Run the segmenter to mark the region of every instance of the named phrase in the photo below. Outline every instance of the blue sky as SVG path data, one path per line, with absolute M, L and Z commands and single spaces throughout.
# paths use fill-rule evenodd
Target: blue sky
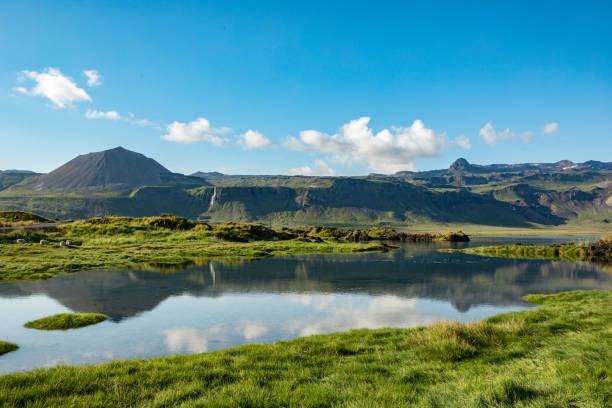
M 119 146 L 144 153 L 172 170 L 182 172 L 218 170 L 235 174 L 325 174 L 348 175 L 401 170 L 445 168 L 459 156 L 476 163 L 612 160 L 612 31 L 610 2 L 332 2 L 179 2 L 134 1 L 130 2 L 6 2 L 0 2 L 0 169 L 17 168 L 48 172 L 76 155 Z

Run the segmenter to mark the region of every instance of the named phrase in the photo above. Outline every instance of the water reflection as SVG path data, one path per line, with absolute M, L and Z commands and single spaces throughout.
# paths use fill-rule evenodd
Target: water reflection
M 570 289 L 612 289 L 612 276 L 593 265 L 561 262 L 512 260 L 436 252 L 438 245 L 407 245 L 398 250 L 382 254 L 340 255 L 317 255 L 271 258 L 255 262 L 233 263 L 214 262 L 201 266 L 191 266 L 171 274 L 143 270 L 91 271 L 73 275 L 63 275 L 47 281 L 0 284 L 0 313 L 10 318 L 0 320 L 2 338 L 18 343 L 21 349 L 0 358 L 0 373 L 58 364 L 79 364 L 130 358 L 209 351 L 252 342 L 268 342 L 356 328 L 409 327 L 429 324 L 439 319 L 474 320 L 498 313 L 528 307 L 521 297 L 529 293 L 552 293 Z M 112 320 L 95 326 L 70 332 L 40 332 L 22 328 L 24 322 L 46 315 L 65 311 L 106 313 Z
M 244 263 L 229 263 L 213 262 L 208 265 L 191 267 L 172 274 L 138 270 L 102 271 L 91 271 L 70 275 L 62 275 L 47 281 L 9 283 L 0 285 L 0 297 L 25 297 L 37 294 L 49 296 L 75 312 L 96 312 L 108 314 L 116 322 L 152 310 L 167 298 L 184 294 L 200 297 L 217 297 L 227 293 L 291 293 L 289 301 L 320 304 L 331 299 L 338 293 L 361 293 L 371 295 L 391 294 L 405 298 L 430 298 L 450 301 L 457 310 L 466 311 L 476 305 L 523 305 L 522 296 L 529 293 L 552 293 L 565 290 L 593 289 L 610 283 L 603 272 L 595 265 L 554 261 L 533 261 L 484 258 L 461 254 L 416 253 L 407 250 L 389 253 L 352 256 L 328 255 L 276 258 Z
M 387 327 L 412 327 L 430 324 L 441 317 L 432 313 L 422 313 L 417 310 L 417 301 L 413 299 L 404 299 L 390 294 L 372 298 L 367 306 L 346 308 L 334 308 L 329 311 L 329 317 L 323 318 L 308 318 L 290 321 L 286 325 L 286 329 L 297 336 L 304 336 L 328 333 L 336 331 L 346 331 L 351 329 L 366 328 L 373 329 Z

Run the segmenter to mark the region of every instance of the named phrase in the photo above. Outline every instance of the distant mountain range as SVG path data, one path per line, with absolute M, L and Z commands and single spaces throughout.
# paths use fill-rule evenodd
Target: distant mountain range
M 595 161 L 576 163 L 567 160 L 549 163 L 475 165 L 460 157 L 447 169 L 419 172 L 399 172 L 392 175 L 373 174 L 357 177 L 332 177 L 227 175 L 216 172 L 202 172 L 186 175 L 171 172 L 154 160 L 141 154 L 118 147 L 114 149 L 79 156 L 48 174 L 12 170 L 0 171 L 0 210 L 28 210 L 48 217 L 73 218 L 80 214 L 84 216 L 118 215 L 141 216 L 157 215 L 164 212 L 213 222 L 230 221 L 260 222 L 277 225 L 325 224 L 346 226 L 381 225 L 398 227 L 424 223 L 449 224 L 475 224 L 526 227 L 534 224 L 549 225 L 576 223 L 604 226 L 612 222 L 612 163 Z

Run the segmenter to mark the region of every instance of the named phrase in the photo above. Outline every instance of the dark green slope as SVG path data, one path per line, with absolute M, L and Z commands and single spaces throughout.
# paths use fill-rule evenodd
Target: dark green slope
M 38 174 L 32 172 L 22 171 L 12 171 L 0 171 L 0 191 L 5 189 L 16 184 L 20 183 L 25 180 L 31 179 L 37 176 Z

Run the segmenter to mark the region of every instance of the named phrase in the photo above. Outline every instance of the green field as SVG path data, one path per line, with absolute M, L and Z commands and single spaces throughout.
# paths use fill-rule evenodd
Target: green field
M 60 367 L 0 377 L 0 405 L 6 407 L 107 407 L 111 406 L 142 407 L 393 407 L 403 406 L 434 407 L 610 407 L 612 401 L 612 291 L 590 291 L 526 297 L 530 301 L 542 305 L 532 310 L 505 314 L 468 324 L 441 322 L 428 327 L 408 329 L 353 330 L 348 332 L 314 336 L 266 345 L 249 345 L 205 354 L 116 362 L 94 366 Z

